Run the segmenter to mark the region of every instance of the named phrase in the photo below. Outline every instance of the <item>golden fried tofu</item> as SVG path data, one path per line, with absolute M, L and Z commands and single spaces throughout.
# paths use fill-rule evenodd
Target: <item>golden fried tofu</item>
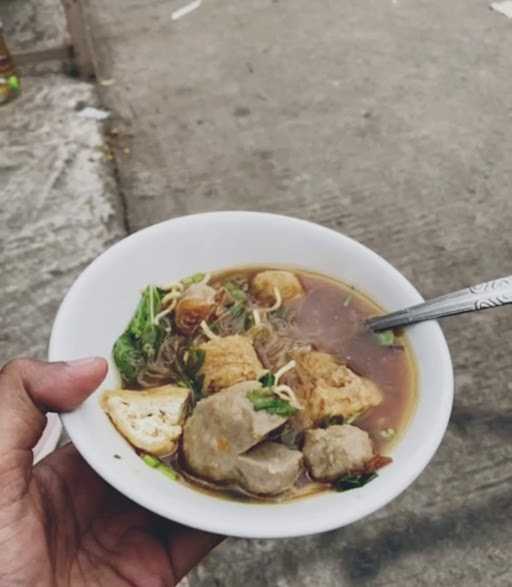
M 301 382 L 302 394 L 306 401 L 306 412 L 307 420 L 317 424 L 326 418 L 341 416 L 346 420 L 354 416 L 380 404 L 382 400 L 382 396 L 378 387 L 371 381 L 358 375 L 346 366 L 338 364 L 333 356 L 324 353 L 315 351 L 306 353 L 297 353 L 294 357 L 297 364 L 297 373 Z
M 380 392 L 375 384 L 367 379 L 363 379 L 347 369 L 348 375 L 346 385 L 341 387 L 333 387 L 320 384 L 315 387 L 309 400 L 308 409 L 314 422 L 319 422 L 328 417 L 341 416 L 346 420 L 357 414 L 365 411 L 380 404 L 382 400 Z
M 296 361 L 298 370 L 302 379 L 307 380 L 312 383 L 316 383 L 320 380 L 330 385 L 336 385 L 336 381 L 340 381 L 340 375 L 337 375 L 337 369 L 345 369 L 337 363 L 333 356 L 326 353 L 314 351 L 303 353 L 297 353 L 294 357 Z
M 265 371 L 255 351 L 251 340 L 238 334 L 233 336 L 221 337 L 212 340 L 199 346 L 205 353 L 204 362 L 199 373 L 204 374 L 203 391 L 207 394 L 211 394 L 240 382 L 250 380 L 257 380 Z
M 215 308 L 215 301 L 216 289 L 204 284 L 200 283 L 191 285 L 185 292 L 176 305 L 175 314 L 175 319 L 178 329 L 184 334 L 188 336 L 193 334 L 203 320 L 207 320 Z
M 269 270 L 258 273 L 252 280 L 251 289 L 253 293 L 262 303 L 273 304 L 276 300 L 275 289 L 278 290 L 284 302 L 298 296 L 303 295 L 304 291 L 298 278 L 292 272 L 277 270 Z
M 186 415 L 192 390 L 170 385 L 160 387 L 139 391 L 126 390 L 122 389 L 105 392 L 101 399 L 101 406 L 108 415 L 120 433 L 135 447 L 156 456 L 165 456 L 171 454 L 176 450 L 178 441 L 182 433 L 182 428 Z

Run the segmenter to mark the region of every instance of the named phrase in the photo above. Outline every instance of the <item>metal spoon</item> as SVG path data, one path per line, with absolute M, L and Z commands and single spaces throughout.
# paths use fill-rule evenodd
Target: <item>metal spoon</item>
M 366 325 L 373 331 L 380 331 L 409 325 L 428 320 L 437 319 L 452 315 L 498 307 L 512 302 L 512 276 L 508 276 L 460 290 L 410 307 L 381 316 L 371 318 L 366 321 Z

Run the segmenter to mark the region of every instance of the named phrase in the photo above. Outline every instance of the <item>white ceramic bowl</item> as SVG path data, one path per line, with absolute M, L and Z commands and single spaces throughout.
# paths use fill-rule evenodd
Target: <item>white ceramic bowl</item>
M 35 464 L 51 453 L 57 446 L 61 435 L 62 425 L 58 415 L 53 413 L 47 414 L 47 424 L 43 433 L 37 444 L 33 449 L 34 463 Z
M 147 228 L 119 242 L 94 261 L 78 278 L 63 301 L 53 328 L 49 352 L 51 360 L 73 359 L 89 355 L 101 355 L 111 359 L 112 344 L 125 327 L 133 312 L 142 289 L 148 284 L 169 282 L 197 272 L 246 265 L 288 265 L 317 271 L 340 279 L 367 293 L 385 308 L 391 310 L 422 301 L 422 297 L 398 271 L 371 250 L 347 237 L 315 224 L 283 216 L 246 212 L 219 212 L 182 217 Z M 248 504 L 209 496 L 172 481 L 145 465 L 112 426 L 98 405 L 99 390 L 75 411 L 62 417 L 68 434 L 87 462 L 110 484 L 134 501 L 160 515 L 183 524 L 217 533 L 245 537 L 271 538 L 304 535 L 331 530 L 354 522 L 384 506 L 408 487 L 427 465 L 440 443 L 449 419 L 453 397 L 453 377 L 450 356 L 445 339 L 437 323 L 426 323 L 409 328 L 408 334 L 417 360 L 419 398 L 415 415 L 393 454 L 394 464 L 383 469 L 378 478 L 363 488 L 345 493 L 329 492 L 283 504 Z M 109 375 L 101 389 L 115 387 L 118 378 L 112 363 Z

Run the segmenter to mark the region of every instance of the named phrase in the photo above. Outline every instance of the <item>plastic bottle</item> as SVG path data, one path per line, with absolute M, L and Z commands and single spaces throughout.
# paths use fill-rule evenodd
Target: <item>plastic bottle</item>
M 8 102 L 16 98 L 20 93 L 21 88 L 19 76 L 17 74 L 15 66 L 3 36 L 3 27 L 0 20 L 0 105 Z

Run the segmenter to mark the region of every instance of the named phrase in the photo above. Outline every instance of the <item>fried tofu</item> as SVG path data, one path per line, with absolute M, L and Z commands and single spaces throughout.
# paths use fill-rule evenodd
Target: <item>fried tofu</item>
M 238 335 L 216 338 L 198 347 L 206 354 L 200 373 L 204 376 L 203 389 L 204 393 L 211 394 L 240 382 L 251 380 L 257 380 L 265 371 L 255 351 L 251 339 Z
M 356 374 L 348 367 L 338 364 L 332 356 L 325 353 L 314 351 L 307 353 L 297 353 L 294 357 L 297 364 L 297 372 L 302 385 L 302 395 L 306 401 L 306 415 L 310 422 L 317 424 L 328 418 L 341 417 L 346 420 L 354 416 L 380 404 L 382 400 L 382 395 L 378 387 L 371 381 Z
M 331 354 L 315 351 L 303 353 L 297 353 L 295 358 L 297 363 L 297 368 L 301 374 L 303 379 L 315 383 L 321 380 L 329 385 L 334 385 L 341 379 L 337 374 L 337 370 L 341 367 Z
M 178 441 L 182 433 L 182 426 L 186 416 L 191 395 L 191 390 L 170 385 L 139 391 L 126 390 L 122 389 L 105 392 L 101 400 L 102 407 L 120 433 L 136 448 L 155 456 L 164 456 L 174 453 L 177 447 Z
M 299 279 L 292 273 L 287 271 L 273 270 L 269 270 L 258 273 L 252 280 L 251 289 L 254 295 L 263 303 L 272 304 L 276 301 L 275 289 L 278 290 L 283 301 L 289 300 L 299 296 L 303 295 L 304 291 Z

